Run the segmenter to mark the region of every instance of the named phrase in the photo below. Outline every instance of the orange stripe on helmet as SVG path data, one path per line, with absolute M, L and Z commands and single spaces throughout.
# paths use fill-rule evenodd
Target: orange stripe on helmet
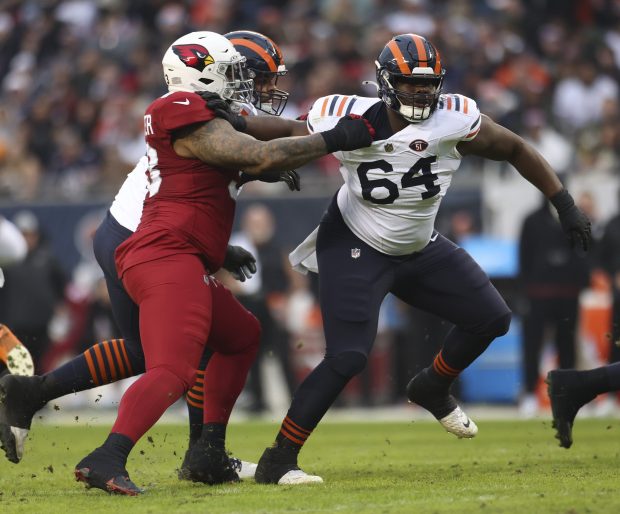
M 400 70 L 402 74 L 407 75 L 411 74 L 411 70 L 409 66 L 405 60 L 403 55 L 395 40 L 391 40 L 387 45 L 390 50 L 395 58 Z
M 276 53 L 282 64 L 284 64 L 283 54 L 282 53 L 278 45 L 270 38 L 264 35 L 263 36 L 264 38 L 271 43 Z
M 439 75 L 441 72 L 441 59 L 439 51 L 435 48 L 435 52 L 436 56 L 435 61 L 436 63 L 434 69 L 435 74 Z
M 418 55 L 418 62 L 424 61 L 428 66 L 429 57 L 427 54 L 426 49 L 424 44 L 425 40 L 420 36 L 416 34 L 409 34 L 413 40 L 414 44 L 415 44 Z
M 466 115 L 468 112 L 468 101 L 466 97 L 463 97 L 463 111 Z
M 277 72 L 277 67 L 273 59 L 262 47 L 255 43 L 251 41 L 244 39 L 232 39 L 230 40 L 233 45 L 237 45 L 244 46 L 252 50 L 258 54 L 267 64 L 271 72 Z

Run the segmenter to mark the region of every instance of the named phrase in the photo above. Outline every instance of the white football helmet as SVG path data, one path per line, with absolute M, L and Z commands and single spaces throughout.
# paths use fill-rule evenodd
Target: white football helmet
M 253 84 L 251 79 L 246 76 L 245 63 L 246 58 L 241 55 L 227 38 L 214 32 L 204 31 L 188 33 L 176 40 L 167 50 L 162 60 L 164 76 L 170 92 L 180 91 L 191 92 L 209 91 L 220 95 L 223 99 L 241 102 L 250 102 L 252 97 Z

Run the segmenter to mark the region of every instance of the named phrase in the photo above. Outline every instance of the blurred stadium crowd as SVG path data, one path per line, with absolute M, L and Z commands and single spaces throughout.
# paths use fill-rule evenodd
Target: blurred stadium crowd
M 444 89 L 470 96 L 478 102 L 482 111 L 513 130 L 539 140 L 540 146 L 554 146 L 550 157 L 558 172 L 617 171 L 620 148 L 620 123 L 618 113 L 618 87 L 620 56 L 620 3 L 613 0 L 438 0 L 328 0 L 234 0 L 135 0 L 127 3 L 117 0 L 4 0 L 0 17 L 0 196 L 15 199 L 83 198 L 112 195 L 143 152 L 142 113 L 151 100 L 164 92 L 160 63 L 163 52 L 170 42 L 187 31 L 208 29 L 223 33 L 236 29 L 253 29 L 271 36 L 282 48 L 289 72 L 280 85 L 292 95 L 285 115 L 294 116 L 306 110 L 314 99 L 328 93 L 343 92 L 374 96 L 373 86 L 362 86 L 361 81 L 374 79 L 374 59 L 391 35 L 406 32 L 422 33 L 439 48 L 448 71 Z M 329 159 L 323 161 L 320 174 L 309 182 L 337 174 Z
M 169 43 L 191 30 L 256 30 L 273 38 L 282 49 L 289 72 L 277 85 L 291 94 L 284 116 L 295 117 L 305 112 L 316 98 L 336 92 L 374 97 L 374 86 L 361 83 L 375 78 L 374 59 L 393 34 L 412 32 L 427 36 L 440 51 L 447 73 L 443 90 L 464 94 L 478 101 L 481 111 L 524 137 L 539 150 L 568 183 L 582 183 L 575 196 L 594 221 L 594 235 L 600 237 L 609 218 L 618 210 L 616 188 L 620 178 L 620 1 L 616 0 L 193 0 L 96 0 L 0 0 L 0 204 L 55 203 L 111 199 L 144 151 L 143 112 L 151 101 L 165 92 L 160 60 Z M 15 220 L 26 235 L 32 234 L 28 259 L 7 273 L 7 286 L 0 297 L 0 321 L 9 324 L 37 352 L 39 372 L 101 340 L 118 336 L 99 269 L 88 251 L 69 279 L 39 237 L 39 219 L 23 212 Z M 290 394 L 297 380 L 317 363 L 323 345 L 320 318 L 309 279 L 291 272 L 284 259 L 287 249 L 274 238 L 277 221 L 259 209 L 251 211 L 261 221 L 240 230 L 266 267 L 261 286 L 233 290 L 251 305 L 259 306 L 272 333 L 265 355 L 273 353 L 281 360 L 283 388 Z M 401 402 L 404 386 L 414 371 L 433 357 L 434 346 L 450 327 L 440 321 L 403 310 L 392 298 L 386 302 L 371 368 L 349 392 L 360 403 Z M 456 241 L 479 232 L 509 237 L 515 245 L 525 214 L 541 204 L 536 191 L 523 180 L 495 170 L 488 179 L 480 161 L 466 159 L 455 177 L 454 190 L 464 175 L 482 192 L 482 212 L 456 211 L 441 230 Z M 303 173 L 302 194 L 330 194 L 341 181 L 334 159 L 326 156 Z M 250 386 L 248 409 L 258 412 L 268 408 L 256 368 Z M 270 190 L 253 183 L 253 201 Z M 598 192 L 611 199 L 612 205 L 597 204 Z M 576 281 L 576 273 L 568 270 L 561 280 Z M 620 263 L 616 262 L 617 287 L 620 291 Z M 589 267 L 606 267 L 598 261 Z M 610 286 L 607 278 L 607 310 Z

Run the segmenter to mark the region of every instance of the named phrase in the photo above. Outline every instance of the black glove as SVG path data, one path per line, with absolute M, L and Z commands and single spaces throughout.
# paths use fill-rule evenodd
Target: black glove
M 579 244 L 584 251 L 589 250 L 591 239 L 591 223 L 587 216 L 576 206 L 572 197 L 567 190 L 563 189 L 551 197 L 549 199 L 558 212 L 560 223 L 570 242 L 571 247 L 574 248 Z
M 215 116 L 226 120 L 232 125 L 234 129 L 240 132 L 244 132 L 248 126 L 244 116 L 241 116 L 233 113 L 228 102 L 221 98 L 218 94 L 207 91 L 200 91 L 202 92 L 197 92 L 205 101 L 206 106 L 215 113 Z
M 365 119 L 357 115 L 347 115 L 339 120 L 335 127 L 330 130 L 321 133 L 326 143 L 328 153 L 339 151 L 355 150 L 361 148 L 369 146 L 372 142 L 375 135 L 375 131 L 371 124 Z
M 234 278 L 242 282 L 252 277 L 252 276 L 257 270 L 255 257 L 250 252 L 239 246 L 234 246 L 228 245 L 225 259 L 223 264 L 223 268 L 230 272 Z
M 264 172 L 260 175 L 252 175 L 242 172 L 239 180 L 236 186 L 238 189 L 246 183 L 257 180 L 263 182 L 270 183 L 281 182 L 279 181 L 285 182 L 290 191 L 300 191 L 301 187 L 301 180 L 298 174 L 294 169 L 289 171 L 277 172 Z

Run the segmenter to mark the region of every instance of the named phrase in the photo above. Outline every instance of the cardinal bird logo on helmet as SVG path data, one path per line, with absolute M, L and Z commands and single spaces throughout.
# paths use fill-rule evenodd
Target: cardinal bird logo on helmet
M 185 65 L 189 67 L 194 68 L 201 72 L 204 70 L 207 65 L 214 63 L 214 59 L 209 52 L 204 46 L 196 44 L 183 44 L 181 45 L 176 45 L 172 46 L 172 49 Z

